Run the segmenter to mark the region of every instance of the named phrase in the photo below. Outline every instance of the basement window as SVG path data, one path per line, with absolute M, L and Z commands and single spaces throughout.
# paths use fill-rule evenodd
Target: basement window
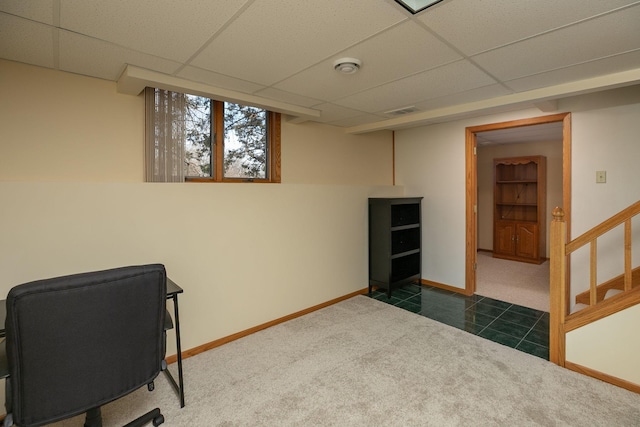
M 146 157 L 147 181 L 160 182 L 280 182 L 280 115 L 257 107 L 215 100 L 205 97 L 151 88 L 146 89 L 147 120 Z

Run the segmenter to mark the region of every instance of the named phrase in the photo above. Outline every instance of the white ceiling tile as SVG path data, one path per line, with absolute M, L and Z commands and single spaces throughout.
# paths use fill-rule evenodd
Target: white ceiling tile
M 275 85 L 275 88 L 291 92 L 298 93 L 307 97 L 331 101 L 356 93 L 372 86 L 376 79 L 377 71 L 370 63 L 364 60 L 361 68 L 357 73 L 348 75 L 339 73 L 333 69 L 334 57 L 293 76 Z M 377 83 L 380 84 L 385 83 L 386 79 Z M 339 59 L 339 55 L 334 59 Z M 313 85 L 308 83 L 313 81 Z
M 517 78 L 577 64 L 633 50 L 640 48 L 640 5 L 559 30 L 475 56 L 473 60 L 489 72 L 501 80 L 512 80 Z M 532 57 L 537 59 L 531 62 Z
M 56 30 L 49 26 L 25 19 L 10 15 L 0 13 L 0 57 L 10 60 L 51 68 L 55 66 L 55 60 L 53 52 L 54 38 L 53 34 Z
M 192 61 L 194 65 L 224 74 L 271 85 L 318 62 L 320 58 L 326 58 L 407 18 L 404 14 L 385 2 L 372 2 L 368 0 L 324 0 L 320 2 L 312 2 L 293 0 L 256 1 L 236 20 L 223 31 Z
M 349 117 L 343 118 L 339 120 L 329 122 L 327 123 L 334 126 L 345 127 L 352 127 L 370 123 L 382 120 L 387 117 L 377 115 L 369 114 L 365 114 L 359 116 L 353 117 Z
M 570 82 L 599 76 L 611 73 L 620 72 L 640 68 L 640 49 L 635 51 L 581 64 L 529 76 L 505 82 L 505 85 L 517 92 L 521 92 Z
M 0 3 L 0 11 L 4 12 L 31 20 L 51 25 L 54 25 L 54 9 L 53 0 L 26 1 L 24 0 L 2 0 Z
M 175 74 L 176 76 L 197 82 L 203 83 L 212 86 L 235 91 L 251 94 L 265 87 L 255 83 L 216 73 L 191 66 L 187 66 Z
M 418 109 L 423 111 L 478 101 L 484 99 L 507 95 L 513 92 L 499 84 L 493 84 L 491 85 L 452 94 L 445 95 L 437 98 L 430 99 L 426 101 L 414 103 Z
M 325 103 L 314 106 L 314 108 L 321 110 L 322 114 L 321 113 L 320 121 L 325 122 L 331 122 L 339 120 L 345 118 L 351 118 L 361 116 L 364 114 L 366 114 L 361 111 L 350 109 L 342 106 L 329 103 Z
M 563 121 L 527 126 L 523 126 L 496 130 L 476 133 L 478 146 L 484 146 L 513 143 L 525 143 L 540 142 L 561 141 L 563 136 Z
M 417 102 L 465 91 L 497 83 L 493 79 L 471 64 L 465 61 L 458 62 L 412 76 L 335 101 L 336 104 L 372 113 L 378 113 L 413 105 Z
M 369 88 L 377 86 L 423 71 L 435 68 L 461 58 L 457 53 L 412 21 L 408 21 L 386 31 L 333 56 L 332 57 L 277 84 L 276 87 L 287 91 L 300 93 L 312 97 L 328 100 L 333 100 Z M 356 75 L 342 75 L 333 69 L 334 61 L 343 57 L 355 57 L 364 63 Z M 313 81 L 314 85 L 308 85 L 309 81 Z
M 289 103 L 306 107 L 311 107 L 321 103 L 321 100 L 299 95 L 299 94 L 288 92 L 273 88 L 266 88 L 255 93 L 256 95 L 270 99 L 273 99 Z
M 60 21 L 63 28 L 104 40 L 126 47 L 169 59 L 184 61 L 191 57 L 197 50 L 239 10 L 246 0 L 229 0 L 213 2 L 206 0 L 185 0 L 178 2 L 170 0 L 102 1 L 70 0 L 61 0 Z
M 418 16 L 417 18 L 468 56 L 527 38 L 605 12 L 633 3 L 636 0 L 537 0 L 533 1 L 501 0 L 482 1 L 474 0 L 452 0 L 441 3 Z
M 324 110 L 319 121 L 340 126 L 351 126 L 386 119 L 383 112 L 415 105 L 421 111 L 468 103 L 602 75 L 626 71 L 627 80 L 618 84 L 636 84 L 633 71 L 640 70 L 640 0 L 445 0 L 414 17 L 392 0 L 324 0 L 320 2 L 289 0 L 107 0 L 0 0 L 0 58 L 116 81 L 125 64 L 225 89 L 299 106 Z M 362 61 L 362 70 L 351 76 L 333 71 L 333 61 L 341 57 L 356 57 Z M 434 117 L 433 122 L 486 113 L 486 108 Z M 491 111 L 521 109 L 522 105 L 507 103 Z M 555 92 L 560 99 L 573 93 L 560 87 Z M 536 100 L 524 96 L 528 106 Z
M 61 70 L 92 76 L 114 81 L 118 79 L 127 64 L 154 70 L 168 74 L 172 73 L 180 67 L 180 63 L 131 50 L 101 40 L 85 37 L 81 35 L 67 31 L 60 31 L 59 36 L 59 66 Z

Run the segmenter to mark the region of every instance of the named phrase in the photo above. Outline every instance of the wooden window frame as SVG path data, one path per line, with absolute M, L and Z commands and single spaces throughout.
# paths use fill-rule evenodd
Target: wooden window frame
M 267 114 L 267 169 L 265 178 L 225 178 L 223 174 L 224 150 L 224 102 L 211 99 L 214 122 L 212 141 L 213 172 L 211 177 L 185 177 L 185 182 L 232 183 L 281 183 L 281 114 L 267 110 L 265 110 Z

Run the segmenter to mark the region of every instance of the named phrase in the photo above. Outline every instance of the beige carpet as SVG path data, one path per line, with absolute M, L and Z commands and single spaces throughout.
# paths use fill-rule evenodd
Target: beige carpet
M 559 367 L 547 361 L 473 335 L 365 296 L 357 296 L 350 299 L 211 350 L 185 360 L 186 407 L 182 409 L 164 377 L 157 379 L 155 392 L 140 390 L 103 408 L 104 427 L 121 426 L 136 415 L 158 404 L 166 418 L 165 426 L 248 426 L 337 426 L 341 427 L 376 426 L 484 426 L 637 426 L 640 421 L 640 395 Z M 76 418 L 56 426 L 82 426 L 82 418 Z
M 547 312 L 549 312 L 549 260 L 540 265 L 494 258 L 490 252 L 478 251 L 477 256 L 478 268 L 476 278 L 476 294 Z

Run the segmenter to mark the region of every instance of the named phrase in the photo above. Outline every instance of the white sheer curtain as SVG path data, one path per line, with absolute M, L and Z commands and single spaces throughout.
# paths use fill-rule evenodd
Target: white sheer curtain
M 184 144 L 186 135 L 185 126 L 185 94 L 147 87 L 145 91 L 146 112 L 145 172 L 147 182 L 184 182 L 185 162 Z

